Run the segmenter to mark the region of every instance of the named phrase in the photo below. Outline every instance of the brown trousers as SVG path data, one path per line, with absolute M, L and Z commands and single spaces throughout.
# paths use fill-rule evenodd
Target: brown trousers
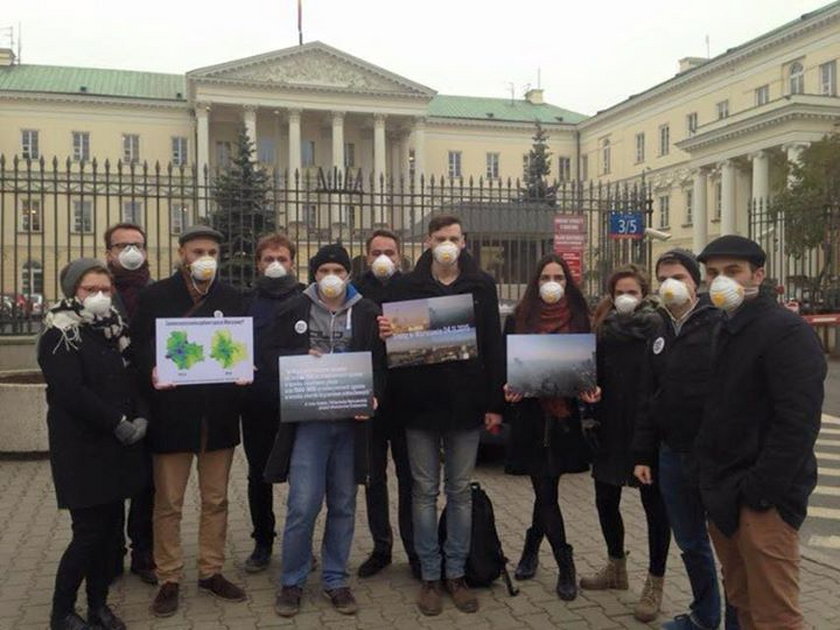
M 154 554 L 158 578 L 161 583 L 170 582 L 178 583 L 182 580 L 184 564 L 181 542 L 181 525 L 183 502 L 193 460 L 197 458 L 197 465 L 201 505 L 199 532 L 198 566 L 200 579 L 208 578 L 221 571 L 224 564 L 228 509 L 228 483 L 234 448 L 196 453 L 153 454 L 153 469 L 155 488 L 155 498 L 153 519 L 154 535 Z
M 739 528 L 732 537 L 726 537 L 710 521 L 709 532 L 721 564 L 728 601 L 737 609 L 741 630 L 800 630 L 804 628 L 804 621 L 799 606 L 799 547 L 798 532 L 781 518 L 776 509 L 759 512 L 742 506 L 740 514 Z

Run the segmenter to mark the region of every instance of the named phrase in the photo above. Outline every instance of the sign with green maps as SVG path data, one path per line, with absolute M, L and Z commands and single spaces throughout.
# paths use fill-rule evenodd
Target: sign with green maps
M 156 354 L 158 383 L 181 385 L 253 381 L 253 321 L 251 317 L 214 317 L 210 318 L 157 318 L 156 323 Z

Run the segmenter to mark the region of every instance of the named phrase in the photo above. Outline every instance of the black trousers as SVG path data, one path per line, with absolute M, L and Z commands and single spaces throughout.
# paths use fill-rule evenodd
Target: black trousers
M 401 426 L 396 426 L 386 417 L 375 417 L 371 434 L 369 483 L 366 489 L 366 501 L 369 527 L 374 543 L 374 553 L 387 556 L 391 556 L 393 544 L 393 535 L 389 515 L 389 501 L 387 481 L 387 470 L 389 445 L 394 460 L 398 484 L 398 518 L 401 541 L 410 562 L 418 562 L 413 540 L 412 497 L 412 479 L 408 456 L 405 431 Z
M 152 521 L 154 504 L 154 486 L 150 483 L 148 487 L 129 499 L 127 526 L 127 534 L 131 542 L 132 562 L 136 558 L 149 558 L 153 552 L 153 525 Z M 120 519 L 118 527 L 115 533 L 115 547 L 117 554 L 114 561 L 120 563 L 127 550 L 126 543 L 126 526 L 125 509 L 120 512 Z
M 640 495 L 647 523 L 649 554 L 649 572 L 656 577 L 664 576 L 671 537 L 671 532 L 664 502 L 657 484 L 640 486 Z M 597 510 L 603 535 L 607 545 L 609 557 L 620 558 L 624 556 L 624 526 L 619 507 L 622 493 L 622 487 L 595 480 L 595 485 Z
M 87 603 L 89 608 L 98 608 L 106 604 L 110 579 L 110 565 L 114 559 L 112 542 L 120 525 L 124 502 L 120 500 L 112 503 L 86 508 L 70 510 L 72 525 L 72 539 L 61 558 L 56 575 L 52 614 L 53 618 L 60 618 L 74 611 L 77 593 L 82 581 L 86 582 Z
M 555 554 L 567 544 L 564 521 L 560 507 L 558 494 L 559 486 L 559 476 L 530 476 L 535 496 L 532 518 L 532 531 L 539 537 L 546 536 Z
M 248 404 L 242 415 L 243 444 L 248 464 L 248 500 L 253 529 L 251 535 L 257 545 L 272 546 L 275 535 L 275 516 L 273 510 L 273 485 L 264 480 L 264 471 L 277 434 L 279 417 L 276 407 L 269 406 L 258 409 L 258 404 Z

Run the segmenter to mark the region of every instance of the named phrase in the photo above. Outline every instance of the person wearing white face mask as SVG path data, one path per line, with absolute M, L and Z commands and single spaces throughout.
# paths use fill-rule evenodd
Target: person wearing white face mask
M 705 263 L 712 301 L 726 314 L 713 339 L 712 378 L 702 423 L 696 442 L 700 489 L 708 513 L 710 533 L 723 569 L 726 590 L 738 611 L 742 627 L 793 630 L 805 627 L 799 604 L 799 528 L 805 519 L 809 497 L 817 484 L 817 462 L 813 448 L 820 428 L 826 362 L 816 333 L 800 316 L 782 307 L 771 290 L 763 288 L 765 253 L 755 241 L 736 235 L 725 235 L 709 243 L 698 258 Z
M 140 226 L 129 222 L 123 222 L 111 226 L 104 232 L 105 256 L 108 267 L 114 278 L 114 291 L 112 297 L 114 305 L 126 322 L 130 322 L 136 312 L 140 291 L 152 283 L 146 252 L 146 234 Z M 117 555 L 113 569 L 114 578 L 124 572 L 123 557 L 126 551 L 126 532 L 131 542 L 131 556 L 130 571 L 146 583 L 157 584 L 153 554 L 153 528 L 152 524 L 154 492 L 150 474 L 148 487 L 130 499 L 126 530 L 124 522 L 115 544 Z M 151 472 L 151 460 L 149 456 L 148 467 Z
M 631 448 L 635 465 L 634 474 L 643 485 L 650 486 L 658 482 L 675 540 L 682 553 L 682 558 L 694 597 L 688 611 L 663 624 L 664 630 L 693 630 L 699 628 L 717 628 L 721 622 L 721 600 L 715 560 L 707 530 L 703 503 L 695 473 L 694 441 L 702 421 L 704 407 L 711 380 L 711 341 L 713 332 L 721 317 L 720 311 L 713 306 L 705 293 L 698 296 L 701 268 L 692 252 L 674 248 L 658 257 L 655 270 L 660 287 L 658 292 L 664 306 L 661 310 L 663 321 L 652 334 L 641 370 L 640 398 Z M 726 606 L 726 628 L 737 628 L 734 610 Z
M 83 258 L 72 262 L 61 270 L 60 279 L 64 299 L 49 309 L 45 318 L 45 328 L 37 343 L 38 358 L 47 386 L 49 449 L 51 467 L 59 508 L 69 510 L 72 523 L 72 538 L 57 568 L 50 628 L 59 630 L 91 627 L 117 629 L 126 627 L 106 604 L 115 556 L 114 542 L 120 532 L 125 498 L 133 496 L 149 483 L 142 440 L 148 425 L 135 391 L 135 381 L 127 366 L 130 344 L 124 320 L 111 305 L 112 279 L 104 264 L 98 260 Z M 86 583 L 88 625 L 74 612 L 77 592 L 83 579 Z
M 606 565 L 597 573 L 582 577 L 580 584 L 583 590 L 627 590 L 629 586 L 624 535 L 625 527 L 619 507 L 624 486 L 638 487 L 648 529 L 648 575 L 633 614 L 639 621 L 650 622 L 656 618 L 661 607 L 664 577 L 671 534 L 666 511 L 657 479 L 650 485 L 639 484 L 633 475 L 634 462 L 630 447 L 633 436 L 637 410 L 641 401 L 642 370 L 651 336 L 663 323 L 660 300 L 650 293 L 650 280 L 643 269 L 634 264 L 614 270 L 607 282 L 608 294 L 595 310 L 593 326 L 597 336 L 598 383 L 602 391 L 602 398 L 596 409 L 595 418 L 599 424 L 593 446 L 594 457 L 592 474 L 595 482 L 595 497 L 602 533 L 607 546 L 608 556 Z
M 216 271 L 223 235 L 209 226 L 196 225 L 185 229 L 179 238 L 180 265 L 173 275 L 142 290 L 132 326 L 138 365 L 151 411 L 148 444 L 152 453 L 155 490 L 154 509 L 154 557 L 160 588 L 151 606 L 154 616 L 170 616 L 177 611 L 184 564 L 180 535 L 181 508 L 193 461 L 197 460 L 201 509 L 199 528 L 198 564 L 199 588 L 229 602 L 245 601 L 244 591 L 223 577 L 228 510 L 227 491 L 234 449 L 239 442 L 242 391 L 237 384 L 206 384 L 174 387 L 157 379 L 155 345 L 155 322 L 157 318 L 214 317 L 241 317 L 247 314 L 240 291 L 216 278 Z

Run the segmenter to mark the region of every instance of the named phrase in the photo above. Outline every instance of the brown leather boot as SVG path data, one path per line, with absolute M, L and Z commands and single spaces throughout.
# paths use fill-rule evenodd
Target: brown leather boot
M 626 554 L 623 558 L 617 558 L 609 557 L 606 565 L 594 575 L 586 576 L 582 577 L 580 581 L 580 587 L 585 590 L 628 590 L 629 586 L 626 565 Z
M 648 574 L 640 599 L 634 610 L 634 617 L 638 620 L 642 622 L 648 623 L 656 619 L 660 611 L 663 595 L 664 577 L 658 577 L 651 574 Z
M 421 613 L 427 616 L 435 616 L 441 614 L 443 607 L 443 602 L 442 598 L 443 590 L 442 583 L 438 580 L 423 580 L 417 600 L 417 606 Z

